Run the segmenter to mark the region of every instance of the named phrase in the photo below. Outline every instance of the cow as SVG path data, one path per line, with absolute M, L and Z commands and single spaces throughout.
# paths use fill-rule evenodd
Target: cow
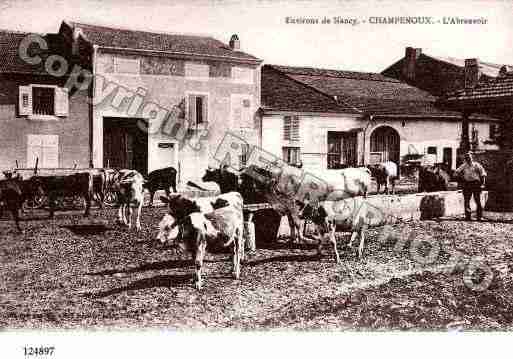
M 68 197 L 78 195 L 82 197 L 85 201 L 86 206 L 84 216 L 87 217 L 90 212 L 91 203 L 93 196 L 93 174 L 86 172 L 82 172 L 69 175 L 55 176 L 45 176 L 35 175 L 30 178 L 32 189 L 40 186 L 48 197 L 49 204 L 50 218 L 53 218 L 55 210 L 55 202 L 57 197 L 62 196 Z
M 23 180 L 19 177 L 12 178 L 10 175 L 4 180 L 0 180 L 0 201 L 11 213 L 16 225 L 18 232 L 22 232 L 19 222 L 19 213 L 22 208 L 24 202 L 28 199 L 33 198 L 36 194 L 43 195 L 43 189 L 37 184 L 33 187 L 33 182 L 29 180 Z
M 144 201 L 143 188 L 145 180 L 141 174 L 135 170 L 123 169 L 117 172 L 112 179 L 112 189 L 117 195 L 117 199 L 119 207 L 118 212 L 118 222 L 127 226 L 130 230 L 132 226 L 132 208 L 136 207 L 136 230 L 140 230 L 141 228 L 140 218 L 143 202 Z
M 395 193 L 395 182 L 398 177 L 398 168 L 396 162 L 391 161 L 384 162 L 368 166 L 371 172 L 372 177 L 376 178 L 377 186 L 377 192 L 379 195 L 381 185 L 385 185 L 385 193 L 389 195 L 389 190 L 390 186 L 393 194 Z
M 226 193 L 239 190 L 239 174 L 232 172 L 226 164 L 220 168 L 216 169 L 209 167 L 202 178 L 202 182 L 214 182 L 218 184 L 220 188 L 220 193 Z
M 177 190 L 176 185 L 177 170 L 172 167 L 166 167 L 150 172 L 147 177 L 144 187 L 150 192 L 150 200 L 149 207 L 153 206 L 153 198 L 156 191 L 159 190 L 164 189 L 167 197 L 170 195 L 170 186 L 176 194 Z
M 244 259 L 243 216 L 242 208 L 243 200 L 239 193 L 232 192 L 208 199 L 202 198 L 193 200 L 180 195 L 172 195 L 168 197 L 161 197 L 161 201 L 169 205 L 169 213 L 165 215 L 159 224 L 159 232 L 156 239 L 162 243 L 171 242 L 192 254 L 195 265 L 195 286 L 199 291 L 202 286 L 201 272 L 207 245 L 217 247 L 226 247 L 230 246 L 234 249 L 232 254 L 233 264 L 233 274 L 236 279 L 240 279 L 240 262 Z
M 419 171 L 418 192 L 424 192 L 447 191 L 448 189 L 448 184 L 451 179 L 451 177 L 449 173 L 439 166 L 436 165 L 432 166 L 420 166 Z

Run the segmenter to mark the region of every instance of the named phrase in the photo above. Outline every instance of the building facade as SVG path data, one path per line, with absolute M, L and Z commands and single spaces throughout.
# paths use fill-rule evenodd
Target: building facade
M 198 180 L 208 165 L 220 165 L 212 162 L 216 149 L 228 131 L 235 132 L 248 143 L 258 145 L 260 130 L 255 115 L 260 105 L 260 60 L 241 51 L 239 38 L 234 34 L 228 45 L 209 37 L 150 33 L 146 32 L 64 22 L 59 30 L 63 37 L 71 38 L 74 43 L 82 41 L 89 46 L 74 45 L 84 50 L 91 60 L 93 70 L 92 127 L 92 166 L 100 167 L 134 168 L 145 174 L 159 168 L 172 166 L 178 169 L 180 180 Z
M 401 165 L 410 158 L 425 154 L 433 162 L 446 164 L 452 168 L 456 168 L 456 157 L 461 137 L 461 113 L 444 110 L 436 106 L 437 97 L 401 81 L 378 74 L 309 68 L 265 65 L 262 70 L 262 147 L 290 163 L 301 162 L 307 170 L 338 168 L 345 166 L 356 166 L 391 160 Z M 496 120 L 487 116 L 473 115 L 470 119 L 474 146 L 483 149 L 496 149 L 494 141 Z
M 37 159 L 39 167 L 55 168 L 60 167 L 88 167 L 90 146 L 89 139 L 90 125 L 88 115 L 88 105 L 87 94 L 78 93 L 71 98 L 65 86 L 68 76 L 67 70 L 58 76 L 49 74 L 43 61 L 34 64 L 24 60 L 20 51 L 21 45 L 33 34 L 3 31 L 0 35 L 0 112 L 0 169 L 4 170 L 16 167 L 34 167 Z M 48 46 L 46 50 L 36 46 L 29 49 L 31 58 L 39 56 L 43 59 L 51 53 L 58 53 L 67 58 L 66 46 L 58 36 L 38 35 Z

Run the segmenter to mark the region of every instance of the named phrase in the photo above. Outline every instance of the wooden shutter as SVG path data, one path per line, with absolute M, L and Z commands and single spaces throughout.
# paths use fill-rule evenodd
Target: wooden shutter
M 69 110 L 69 103 L 68 88 L 55 88 L 54 107 L 54 112 L 56 116 L 68 116 Z
M 19 89 L 19 115 L 23 116 L 32 115 L 32 88 L 29 86 L 20 86 Z
M 188 109 L 189 113 L 188 114 L 189 124 L 189 128 L 197 126 L 196 125 L 196 96 L 194 95 L 189 95 L 188 100 Z
M 43 153 L 43 158 L 41 163 L 41 167 L 51 168 L 55 168 L 59 167 L 58 158 L 59 160 L 58 150 L 59 146 L 58 145 L 58 135 L 42 135 Z
M 291 125 L 290 140 L 295 141 L 299 141 L 299 117 L 297 116 L 293 116 L 291 119 Z
M 288 116 L 286 116 L 285 118 L 284 116 L 283 127 L 283 139 L 286 140 L 291 140 L 291 126 L 292 118 Z

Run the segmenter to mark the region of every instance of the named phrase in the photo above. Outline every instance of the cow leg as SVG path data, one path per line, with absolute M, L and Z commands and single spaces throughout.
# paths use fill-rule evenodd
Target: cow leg
M 92 200 L 92 193 L 87 193 L 84 197 L 86 206 L 84 214 L 84 217 L 88 217 L 90 213 L 91 202 Z
M 139 201 L 136 216 L 136 229 L 137 231 L 141 230 L 140 215 L 141 215 L 142 205 L 142 201 L 143 200 Z
M 53 218 L 54 217 L 55 205 L 55 199 L 56 201 L 55 195 L 50 194 L 49 197 L 49 218 Z
M 150 196 L 150 198 L 149 207 L 153 207 L 153 200 L 155 192 L 155 190 L 151 189 L 149 190 Z
M 128 214 L 127 213 L 128 218 L 127 225 L 128 225 L 128 229 L 130 230 L 132 225 L 132 217 L 133 209 L 130 203 L 126 205 Z
M 203 263 L 204 258 L 206 249 L 206 241 L 202 234 L 198 233 L 197 235 L 195 253 L 193 253 L 195 265 L 195 286 L 198 291 L 202 288 L 202 277 L 201 275 Z
M 233 275 L 235 279 L 239 279 L 240 275 L 240 243 L 238 238 L 236 237 L 233 242 L 232 271 Z M 235 236 L 237 236 L 236 233 Z
M 336 235 L 336 227 L 334 223 L 333 223 L 329 225 L 329 230 L 328 234 L 330 242 L 332 243 L 335 254 L 336 263 L 339 264 L 340 262 L 340 257 L 337 246 Z
M 123 202 L 122 204 L 121 202 L 118 212 L 118 217 L 119 223 L 124 225 L 128 225 L 127 216 L 127 205 L 129 208 L 129 205 Z
M 360 243 L 358 253 L 358 258 L 361 260 L 364 247 L 364 228 L 363 226 L 359 229 Z
M 353 230 L 349 244 L 349 248 L 350 247 L 352 248 L 354 240 L 355 240 L 357 235 L 358 235 L 358 232 Z
M 395 195 L 395 179 L 393 179 L 391 180 L 392 194 Z
M 22 230 L 19 223 L 19 207 L 14 205 L 9 207 L 11 208 L 10 209 L 18 232 L 22 234 Z

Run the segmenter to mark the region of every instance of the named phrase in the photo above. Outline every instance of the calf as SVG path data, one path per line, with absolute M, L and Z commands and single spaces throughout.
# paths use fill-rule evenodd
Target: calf
M 159 232 L 156 239 L 162 243 L 171 242 L 190 252 L 195 263 L 195 287 L 201 290 L 202 284 L 201 272 L 207 244 L 211 247 L 225 247 L 230 246 L 234 249 L 232 254 L 233 264 L 233 275 L 238 280 L 240 276 L 240 263 L 244 258 L 244 251 L 242 198 L 239 193 L 233 192 L 210 199 L 210 204 L 196 202 L 200 199 L 192 200 L 179 195 L 169 197 L 161 197 L 161 200 L 169 205 L 170 213 L 165 215 L 159 224 Z
M 440 167 L 436 165 L 434 166 L 421 166 L 419 169 L 419 173 L 418 192 L 425 192 L 444 191 L 448 191 L 448 184 L 451 179 L 449 173 Z
M 133 207 L 137 208 L 136 217 L 136 229 L 141 230 L 140 217 L 144 198 L 143 194 L 144 178 L 140 173 L 134 170 L 123 169 L 117 172 L 112 179 L 112 189 L 117 195 L 118 203 L 119 207 L 118 212 L 118 222 L 128 226 L 130 230 L 132 226 L 132 219 Z
M 167 167 L 160 169 L 156 170 L 149 173 L 146 183 L 144 184 L 144 188 L 147 188 L 150 193 L 150 201 L 149 206 L 153 206 L 153 198 L 156 191 L 159 190 L 164 189 L 167 197 L 170 195 L 170 186 L 176 194 L 177 190 L 176 185 L 177 170 L 172 167 Z
M 0 201 L 12 214 L 18 232 L 22 232 L 19 222 L 19 213 L 23 205 L 26 199 L 33 198 L 36 194 L 43 195 L 43 189 L 39 186 L 36 188 L 32 186 L 32 182 L 29 180 L 22 180 L 21 177 L 15 178 L 8 177 L 8 179 L 0 181 Z
M 351 248 L 357 237 L 361 238 L 358 250 L 358 257 L 361 258 L 363 253 L 365 233 L 364 233 L 368 226 L 369 215 L 367 206 L 363 203 L 357 209 L 355 201 L 355 208 L 351 208 L 349 212 L 345 211 L 335 210 L 338 206 L 337 202 L 328 201 L 322 202 L 317 205 L 306 204 L 301 212 L 301 217 L 305 219 L 309 220 L 313 223 L 318 234 L 314 239 L 318 240 L 318 254 L 321 255 L 322 247 L 326 241 L 326 237 L 333 247 L 335 254 L 336 263 L 340 263 L 340 258 L 337 247 L 337 242 L 335 234 L 337 227 L 342 227 L 342 229 L 351 231 L 352 233 L 349 245 Z
M 54 217 L 55 207 L 55 201 L 57 197 L 62 196 L 69 197 L 78 195 L 84 198 L 86 205 L 84 216 L 88 216 L 90 211 L 91 203 L 93 196 L 93 174 L 86 172 L 85 172 L 62 176 L 39 176 L 37 175 L 30 178 L 32 188 L 41 187 L 48 197 L 49 203 L 50 218 Z
M 376 179 L 377 185 L 377 193 L 379 194 L 381 184 L 385 186 L 385 193 L 389 195 L 389 187 L 391 186 L 393 195 L 395 192 L 395 182 L 398 177 L 398 168 L 396 163 L 391 161 L 381 163 L 377 164 L 368 166 L 371 172 L 372 176 Z

